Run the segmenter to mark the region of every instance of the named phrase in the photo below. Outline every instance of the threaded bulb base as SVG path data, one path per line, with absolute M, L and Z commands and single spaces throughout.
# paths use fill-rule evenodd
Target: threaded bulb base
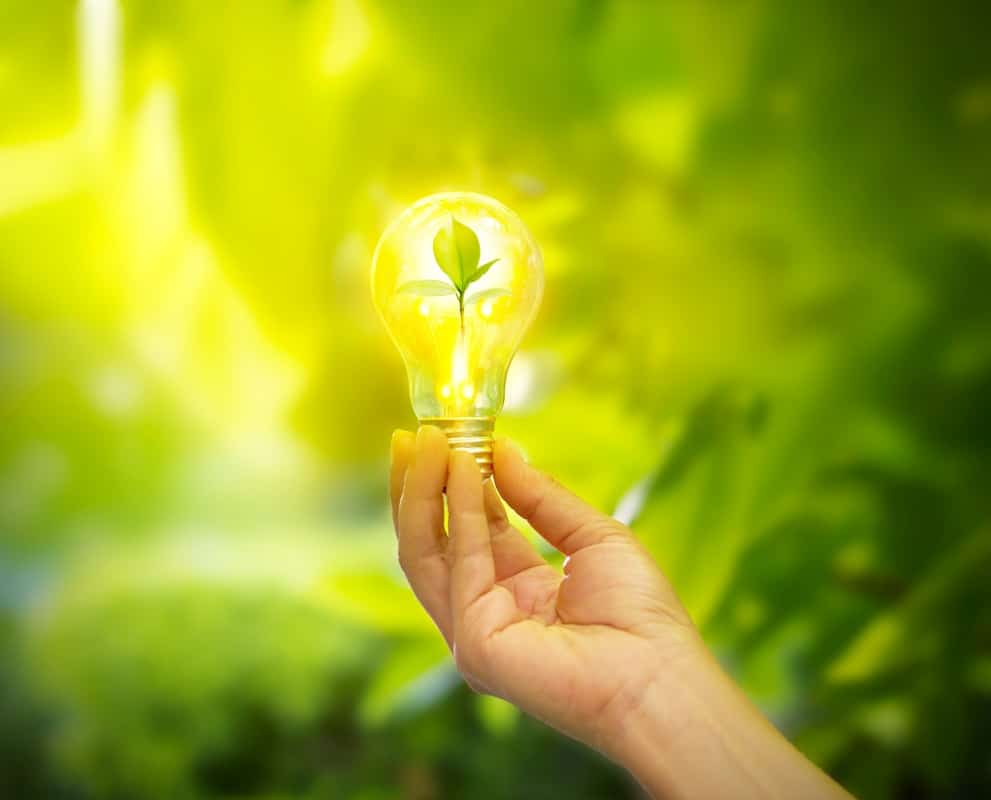
M 420 418 L 418 423 L 437 427 L 446 435 L 451 449 L 467 452 L 474 456 L 484 480 L 492 476 L 493 470 L 494 417 L 473 418 L 469 417 L 444 417 L 440 418 Z

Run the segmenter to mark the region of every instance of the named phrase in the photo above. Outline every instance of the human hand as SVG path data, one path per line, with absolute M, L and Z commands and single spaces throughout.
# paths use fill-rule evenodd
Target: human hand
M 673 589 L 643 547 L 625 526 L 595 509 L 528 464 L 511 444 L 499 440 L 494 447 L 494 479 L 483 483 L 472 455 L 450 450 L 443 432 L 427 425 L 416 434 L 397 430 L 392 443 L 391 496 L 401 565 L 414 592 L 452 650 L 457 667 L 472 689 L 504 698 L 557 729 L 591 745 L 628 768 L 657 796 L 776 796 L 829 797 L 844 794 L 787 744 L 730 682 L 712 659 Z M 562 573 L 547 563 L 507 518 L 502 499 L 566 557 Z M 777 777 L 769 785 L 755 763 Z M 446 486 L 449 534 L 443 527 Z
M 648 686 L 676 664 L 695 659 L 701 645 L 692 623 L 670 586 L 645 550 L 622 524 L 592 508 L 546 476 L 528 465 L 513 446 L 501 441 L 494 448 L 496 488 L 491 481 L 483 483 L 471 455 L 449 451 L 446 438 L 437 428 L 423 427 L 418 436 L 398 431 L 393 446 L 392 499 L 399 536 L 399 559 L 413 589 L 453 651 L 458 669 L 474 689 L 499 696 L 564 732 L 609 753 L 614 733 L 646 696 Z M 509 523 L 500 496 L 566 557 L 563 574 L 545 562 L 526 538 Z M 445 484 L 449 511 L 450 538 L 443 529 Z

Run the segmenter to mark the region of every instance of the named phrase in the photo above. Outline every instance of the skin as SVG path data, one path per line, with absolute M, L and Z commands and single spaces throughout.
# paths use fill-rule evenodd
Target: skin
M 391 497 L 400 563 L 414 592 L 451 649 L 457 668 L 474 691 L 502 697 L 531 715 L 598 750 L 629 770 L 654 798 L 841 798 L 850 796 L 798 752 L 760 714 L 715 662 L 666 578 L 628 528 L 580 500 L 554 480 L 527 464 L 515 447 L 501 439 L 494 446 L 494 481 L 483 482 L 472 456 L 449 449 L 444 433 L 427 425 L 415 434 L 398 430 L 392 440 Z M 530 543 L 508 520 L 503 500 L 566 557 L 563 573 L 546 563 Z M 445 530 L 445 489 L 449 523 Z

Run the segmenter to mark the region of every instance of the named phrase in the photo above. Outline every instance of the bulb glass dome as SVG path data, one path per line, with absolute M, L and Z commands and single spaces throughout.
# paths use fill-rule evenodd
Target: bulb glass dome
M 543 291 L 543 267 L 539 248 L 516 214 L 499 202 L 483 195 L 459 192 L 432 195 L 416 202 L 387 227 L 376 248 L 372 268 L 373 300 L 407 366 L 412 406 L 421 423 L 439 424 L 456 447 L 482 432 L 491 444 L 492 424 L 503 406 L 507 368 L 538 308 Z M 479 460 L 484 472 L 488 465 Z

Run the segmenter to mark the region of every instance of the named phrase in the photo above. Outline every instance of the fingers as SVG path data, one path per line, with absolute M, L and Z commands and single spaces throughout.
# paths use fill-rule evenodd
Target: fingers
M 525 618 L 510 590 L 495 583 L 495 567 L 480 471 L 472 454 L 456 451 L 451 456 L 447 489 L 450 539 L 449 556 L 451 574 L 450 595 L 454 640 L 453 653 L 456 666 L 472 687 L 488 693 L 495 693 L 501 678 L 490 649 L 493 636 Z
M 446 437 L 435 427 L 421 427 L 416 435 L 413 456 L 407 469 L 398 509 L 398 516 L 400 532 L 400 551 L 405 550 L 410 556 L 419 556 L 443 549 L 443 490 L 447 478 L 448 448 Z
M 546 562 L 527 539 L 509 522 L 502 502 L 492 481 L 487 481 L 483 484 L 484 502 L 490 533 L 490 538 L 495 568 L 495 581 L 501 581 L 514 576 L 528 569 L 539 566 L 546 566 Z
M 398 536 L 398 518 L 399 506 L 408 464 L 413 453 L 415 445 L 415 436 L 411 432 L 399 429 L 395 431 L 392 436 L 391 445 L 390 492 L 393 525 Z
M 480 598 L 493 588 L 495 581 L 495 570 L 480 472 L 473 456 L 456 450 L 451 456 L 447 489 L 451 543 L 451 579 L 450 594 L 456 629 L 458 624 L 458 618 Z
M 407 469 L 398 509 L 399 561 L 415 594 L 450 643 L 452 634 L 451 623 L 448 570 L 444 554 L 445 536 L 443 522 L 443 493 L 448 471 L 448 447 L 446 438 L 437 428 L 426 426 L 420 428 L 416 436 L 413 456 Z
M 506 440 L 498 440 L 494 447 L 494 472 L 499 494 L 549 542 L 560 551 L 568 555 L 609 538 L 629 535 L 620 523 L 587 504 L 548 476 L 527 464 L 517 449 Z

